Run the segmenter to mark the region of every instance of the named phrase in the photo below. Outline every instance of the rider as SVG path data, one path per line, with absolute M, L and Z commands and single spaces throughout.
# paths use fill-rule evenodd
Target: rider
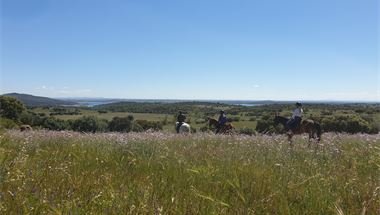
M 186 120 L 186 116 L 184 115 L 182 111 L 179 111 L 179 116 L 178 114 L 177 119 L 178 123 L 176 129 L 177 133 L 179 133 L 179 130 L 181 126 L 185 121 Z
M 288 128 L 290 132 L 294 129 L 296 129 L 300 124 L 302 120 L 303 113 L 302 104 L 298 102 L 296 104 L 296 109 L 294 109 L 293 114 L 291 118 L 287 123 L 287 128 Z
M 217 124 L 216 134 L 220 132 L 220 131 L 225 125 L 227 121 L 227 118 L 223 109 L 222 111 L 221 109 L 220 114 L 218 120 L 218 126 Z

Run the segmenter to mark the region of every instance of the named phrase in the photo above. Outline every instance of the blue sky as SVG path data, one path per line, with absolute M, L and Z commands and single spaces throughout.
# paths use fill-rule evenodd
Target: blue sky
M 0 93 L 16 92 L 55 97 L 97 97 L 159 99 L 230 99 L 317 100 L 322 99 L 345 100 L 380 100 L 379 39 L 379 4 L 377 0 L 269 0 L 263 1 L 247 0 L 50 0 L 1 0 L 1 54 Z

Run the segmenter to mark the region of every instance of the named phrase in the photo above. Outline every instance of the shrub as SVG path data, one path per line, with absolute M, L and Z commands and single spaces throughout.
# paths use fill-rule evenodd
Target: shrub
M 17 120 L 19 116 L 25 109 L 24 105 L 18 100 L 14 98 L 5 96 L 0 96 L 0 114 L 2 117 L 14 120 Z
M 123 132 L 129 132 L 132 130 L 133 122 L 133 118 L 129 117 L 115 117 L 109 122 L 108 127 L 110 131 Z
M 132 130 L 130 131 L 135 132 L 143 132 L 144 130 L 142 126 L 137 123 L 133 123 Z
M 63 120 L 52 117 L 48 117 L 43 119 L 43 123 L 40 125 L 44 128 L 51 130 L 64 130 L 68 128 L 69 127 L 67 122 Z
M 106 131 L 107 129 L 107 121 L 105 120 L 100 120 L 96 117 L 92 116 L 84 116 L 80 118 L 73 121 L 71 126 L 74 131 L 89 132 L 93 132 L 93 133 L 97 131 Z
M 28 111 L 29 112 L 24 112 L 20 114 L 19 119 L 20 122 L 24 124 L 28 124 L 32 126 L 40 126 L 43 122 L 43 118 L 36 114 Z
M 17 127 L 18 126 L 15 121 L 11 120 L 12 119 L 4 118 L 0 117 L 0 129 L 12 129 Z
M 138 124 L 142 127 L 144 131 L 151 129 L 156 131 L 161 130 L 162 130 L 163 127 L 161 122 L 152 121 L 142 120 L 135 120 L 136 124 Z
M 378 134 L 380 130 L 380 123 L 378 122 L 372 122 L 370 125 L 369 133 L 372 134 Z
M 369 123 L 363 119 L 361 117 L 352 115 L 347 115 L 349 116 L 343 116 L 327 117 L 322 119 L 321 123 L 322 127 L 325 132 L 338 132 L 359 133 L 366 133 L 373 132 L 377 131 L 375 126 L 371 131 L 371 127 Z

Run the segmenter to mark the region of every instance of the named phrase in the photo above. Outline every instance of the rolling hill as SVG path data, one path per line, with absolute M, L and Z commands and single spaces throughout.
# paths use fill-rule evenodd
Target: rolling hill
M 26 94 L 13 93 L 9 93 L 7 94 L 3 94 L 3 96 L 7 96 L 15 98 L 19 100 L 25 104 L 26 106 L 31 107 L 51 106 L 63 106 L 70 105 L 74 105 L 78 104 L 74 102 L 61 100 L 44 97 L 37 96 Z

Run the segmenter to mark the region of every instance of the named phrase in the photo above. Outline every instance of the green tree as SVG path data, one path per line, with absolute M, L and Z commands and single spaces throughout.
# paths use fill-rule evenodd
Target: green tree
M 25 111 L 21 113 L 18 118 L 19 121 L 24 124 L 28 124 L 32 126 L 42 126 L 43 122 L 46 117 L 42 117 L 38 114 L 35 113 L 31 111 Z
M 52 117 L 46 117 L 48 118 L 44 118 L 42 126 L 47 129 L 52 130 L 65 130 L 68 126 L 67 122 L 63 120 Z
M 109 123 L 108 127 L 110 131 L 123 132 L 129 132 L 132 130 L 133 124 L 133 116 L 130 116 L 126 117 L 114 117 Z
M 105 123 L 107 122 L 98 119 L 97 117 L 93 116 L 84 116 L 80 118 L 73 121 L 71 126 L 73 130 L 77 131 L 86 132 L 93 132 L 93 133 L 97 131 L 105 131 Z
M 0 96 L 0 115 L 3 117 L 14 120 L 17 120 L 19 115 L 25 110 L 25 108 L 23 104 L 18 100 L 14 98 L 5 96 Z

